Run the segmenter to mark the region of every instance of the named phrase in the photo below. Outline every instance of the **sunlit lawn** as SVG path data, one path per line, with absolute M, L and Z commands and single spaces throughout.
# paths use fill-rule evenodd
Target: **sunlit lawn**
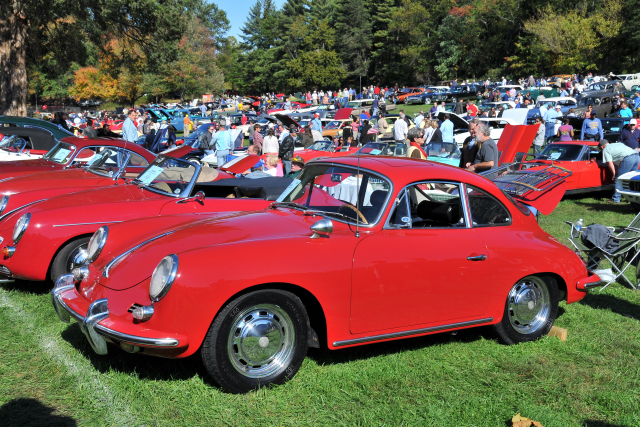
M 311 350 L 299 373 L 286 385 L 238 396 L 224 393 L 209 381 L 197 357 L 175 361 L 114 352 L 108 356 L 95 356 L 76 324 L 61 324 L 51 306 L 46 286 L 27 283 L 0 286 L 0 426 L 46 425 L 56 422 L 76 422 L 80 425 L 235 425 L 239 426 L 284 425 L 330 425 L 505 426 L 516 412 L 549 426 L 640 426 L 640 293 L 615 283 L 604 291 L 590 293 L 582 302 L 569 305 L 562 303 L 556 325 L 568 329 L 568 341 L 548 337 L 537 342 L 513 346 L 500 345 L 487 328 L 465 330 L 456 335 L 444 334 L 337 351 Z M 563 201 L 552 215 L 540 219 L 540 226 L 564 242 L 570 228 L 563 221 L 584 218 L 586 225 L 595 222 L 617 226 L 627 225 L 636 213 L 626 204 L 614 207 L 603 203 L 604 199 L 583 198 Z

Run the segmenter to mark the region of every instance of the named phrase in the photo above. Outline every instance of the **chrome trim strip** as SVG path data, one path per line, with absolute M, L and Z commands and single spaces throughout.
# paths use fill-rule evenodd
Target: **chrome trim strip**
M 482 319 L 432 327 L 386 334 L 364 337 L 348 340 L 332 342 L 334 347 L 339 347 L 348 345 L 364 343 L 408 336 L 421 334 L 462 327 L 470 326 L 492 322 L 494 318 L 486 318 Z
M 176 347 L 180 344 L 178 340 L 170 338 L 152 338 L 129 335 L 110 329 L 99 324 L 95 324 L 95 329 L 101 334 L 117 341 L 129 343 L 135 345 L 162 347 Z
M 44 198 L 46 199 L 41 199 L 24 205 L 14 209 L 0 216 L 0 221 L 4 220 L 5 218 L 19 210 L 34 204 L 44 201 L 48 200 L 48 198 Z
M 68 226 L 87 225 L 107 224 L 112 223 L 119 223 L 124 221 L 104 221 L 102 222 L 98 222 L 82 223 L 62 224 L 54 225 L 51 227 L 64 227 Z
M 123 258 L 143 246 L 151 242 L 161 238 L 168 235 L 172 234 L 176 231 L 171 231 L 156 236 L 148 240 L 143 242 L 123 253 L 108 263 L 102 275 L 107 278 L 109 277 L 109 270 Z

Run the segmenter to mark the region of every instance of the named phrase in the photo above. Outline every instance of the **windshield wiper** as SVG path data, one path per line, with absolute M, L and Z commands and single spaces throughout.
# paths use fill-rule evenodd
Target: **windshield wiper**
M 317 210 L 306 210 L 304 215 L 307 215 L 322 214 L 335 216 L 340 218 L 344 218 L 351 221 L 355 220 L 355 218 L 336 212 Z
M 282 206 L 300 209 L 304 211 L 306 211 L 308 208 L 305 206 L 295 202 L 275 202 L 270 205 L 273 209 L 274 208 L 278 206 Z

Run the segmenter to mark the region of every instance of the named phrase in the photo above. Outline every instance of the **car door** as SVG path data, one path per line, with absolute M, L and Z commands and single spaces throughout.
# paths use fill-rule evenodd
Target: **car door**
M 486 312 L 487 298 L 490 288 L 490 261 L 486 256 L 486 247 L 470 226 L 464 205 L 458 195 L 464 194 L 461 184 L 434 181 L 419 183 L 409 186 L 401 192 L 383 230 L 361 241 L 355 251 L 353 265 L 350 331 L 355 334 L 401 328 L 414 328 L 420 325 L 448 324 L 481 318 Z

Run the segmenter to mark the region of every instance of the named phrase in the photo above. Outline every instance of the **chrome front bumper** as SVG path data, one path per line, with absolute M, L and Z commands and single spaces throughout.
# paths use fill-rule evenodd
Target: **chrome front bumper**
M 69 274 L 60 277 L 51 293 L 53 305 L 60 320 L 69 324 L 71 316 L 78 322 L 80 327 L 96 354 L 104 355 L 108 353 L 107 340 L 123 344 L 129 344 L 133 346 L 164 348 L 172 348 L 179 346 L 179 340 L 170 338 L 153 338 L 136 336 L 122 333 L 99 324 L 100 321 L 109 317 L 108 301 L 106 298 L 94 301 L 88 308 L 86 315 L 76 312 L 65 303 L 63 295 L 68 292 L 76 292 L 73 275 Z

